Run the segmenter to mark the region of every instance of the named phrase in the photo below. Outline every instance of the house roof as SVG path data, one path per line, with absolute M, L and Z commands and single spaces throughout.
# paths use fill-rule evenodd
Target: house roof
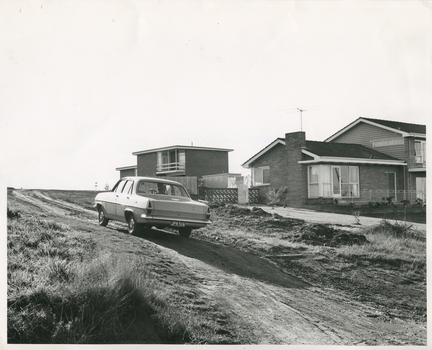
M 119 167 L 115 169 L 119 171 L 122 170 L 130 170 L 135 169 L 138 167 L 135 165 L 131 165 L 133 166 L 129 166 Z
M 243 166 L 241 167 L 247 168 L 249 167 L 251 163 L 267 152 L 274 147 L 279 144 L 281 144 L 285 146 L 285 138 L 278 138 L 265 147 L 249 159 L 241 165 Z
M 310 141 L 306 140 L 306 148 L 303 149 L 317 156 L 322 157 L 352 158 L 368 159 L 393 160 L 398 160 L 398 159 L 364 146 L 359 144 L 339 143 L 334 143 L 315 141 Z
M 306 146 L 301 152 L 313 158 L 313 160 L 301 161 L 301 163 L 334 162 L 357 162 L 375 164 L 382 164 L 380 163 L 403 165 L 403 161 L 359 144 L 339 143 L 332 143 L 321 141 L 313 141 L 305 140 Z M 278 144 L 286 145 L 284 138 L 278 138 L 268 145 L 244 163 L 241 165 L 246 168 L 249 168 L 252 162 L 253 162 Z
M 368 118 L 363 118 L 363 119 L 395 129 L 410 133 L 421 134 L 426 134 L 426 125 L 417 124 L 401 122 L 385 120 L 376 119 Z
M 329 142 L 333 140 L 356 125 L 360 123 L 365 123 L 397 133 L 402 134 L 403 137 L 410 136 L 417 136 L 426 137 L 426 125 L 401 122 L 385 120 L 361 117 L 356 120 L 347 126 L 337 132 L 325 140 L 325 142 Z
M 209 147 L 189 146 L 175 145 L 174 146 L 170 146 L 166 147 L 152 149 L 134 152 L 131 154 L 135 155 L 139 155 L 143 154 L 152 153 L 177 149 L 181 149 L 200 150 L 214 151 L 229 152 L 233 151 L 233 149 L 213 148 Z

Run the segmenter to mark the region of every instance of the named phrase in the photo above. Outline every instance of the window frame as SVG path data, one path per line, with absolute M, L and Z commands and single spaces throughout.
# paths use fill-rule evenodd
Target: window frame
M 186 164 L 186 153 L 184 149 L 171 149 L 157 152 L 156 167 L 156 173 L 163 173 L 174 172 L 178 171 L 185 170 Z M 174 159 L 171 159 L 172 155 Z
M 402 145 L 404 144 L 404 140 L 401 136 L 400 138 L 394 138 L 380 139 L 372 140 L 372 148 L 386 147 L 398 145 Z
M 360 171 L 359 166 L 341 165 L 314 164 L 309 166 L 307 172 L 307 178 L 308 198 L 360 198 Z M 348 168 L 343 170 L 347 170 L 348 174 L 348 182 L 343 183 L 341 180 L 339 183 L 339 194 L 334 194 L 334 183 L 333 179 L 334 173 L 334 169 L 339 169 L 339 175 L 342 180 L 342 168 Z M 348 186 L 348 192 L 351 193 L 355 192 L 351 190 L 353 186 L 357 186 L 357 196 L 342 196 L 342 185 Z M 318 182 L 311 182 L 311 170 L 314 166 L 318 168 Z M 318 183 L 318 196 L 311 196 L 311 185 L 315 187 Z M 330 182 L 324 182 L 324 174 L 325 170 L 329 172 L 329 176 Z M 355 168 L 357 181 L 351 181 L 351 173 Z M 324 195 L 330 187 L 329 196 Z
M 270 170 L 270 166 L 259 166 L 261 167 L 256 167 L 252 168 L 252 180 L 253 186 L 266 186 L 270 185 Z M 257 183 L 256 180 L 256 171 L 258 171 L 259 169 L 261 173 L 262 183 L 260 182 Z M 264 170 L 268 170 L 268 180 L 269 182 L 264 182 Z
M 425 160 L 426 141 L 420 140 L 415 140 L 414 143 L 415 161 L 416 164 L 422 164 L 426 161 Z M 420 149 L 419 150 L 416 148 L 416 144 L 418 144 L 420 145 Z M 419 158 L 419 162 L 418 160 Z

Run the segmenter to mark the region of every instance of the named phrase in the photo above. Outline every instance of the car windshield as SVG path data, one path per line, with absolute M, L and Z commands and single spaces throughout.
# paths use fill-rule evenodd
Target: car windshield
M 153 194 L 160 194 L 165 195 L 185 197 L 189 197 L 185 189 L 181 186 L 158 182 L 142 181 L 138 184 L 137 193 L 138 195 Z

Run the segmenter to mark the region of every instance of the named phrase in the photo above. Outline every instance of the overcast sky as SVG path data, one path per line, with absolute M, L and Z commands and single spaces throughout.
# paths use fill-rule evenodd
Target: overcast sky
M 47 1 L 2 0 L 0 4 L 0 76 L 1 178 L 9 186 L 20 188 L 93 189 L 95 183 L 112 186 L 119 177 L 118 167 L 136 164 L 135 151 L 174 145 L 189 145 L 235 149 L 229 155 L 231 172 L 244 172 L 240 165 L 278 137 L 301 129 L 299 108 L 303 109 L 302 127 L 307 139 L 321 141 L 361 116 L 423 124 L 431 117 L 432 75 L 432 7 L 430 1 L 132 1 L 125 0 Z

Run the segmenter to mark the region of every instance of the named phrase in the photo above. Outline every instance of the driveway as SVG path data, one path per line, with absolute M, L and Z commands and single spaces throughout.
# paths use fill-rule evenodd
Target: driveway
M 341 214 L 322 212 L 307 209 L 303 209 L 287 207 L 286 208 L 280 207 L 275 207 L 274 209 L 268 206 L 260 206 L 256 205 L 254 206 L 249 206 L 248 208 L 258 207 L 270 213 L 275 213 L 284 217 L 296 219 L 301 219 L 307 222 L 316 223 L 329 224 L 342 225 L 350 227 L 353 229 L 360 229 L 369 226 L 377 225 L 381 222 L 382 218 L 374 218 L 362 216 L 358 217 L 361 225 L 355 225 L 356 221 L 354 215 Z M 424 232 L 426 232 L 426 224 L 408 222 L 407 225 L 412 225 L 412 229 Z M 387 220 L 394 223 L 396 220 Z

